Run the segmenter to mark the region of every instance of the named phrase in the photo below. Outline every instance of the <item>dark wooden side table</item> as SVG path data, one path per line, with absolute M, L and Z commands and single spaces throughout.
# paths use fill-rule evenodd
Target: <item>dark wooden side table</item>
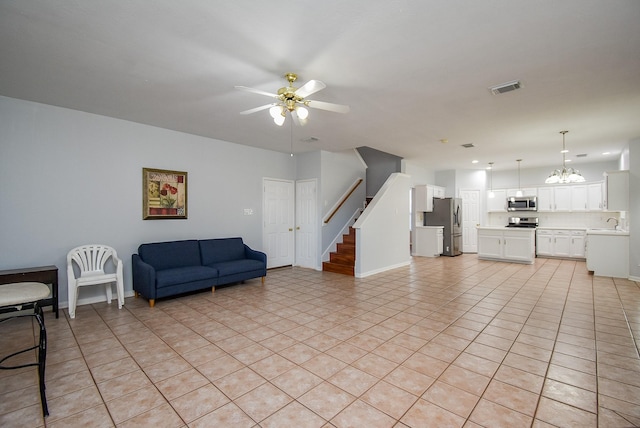
M 59 318 L 58 299 L 58 268 L 53 265 L 49 266 L 35 267 L 6 270 L 0 270 L 0 284 L 4 284 L 24 282 L 38 282 L 50 285 L 52 297 L 40 301 L 38 305 L 43 306 L 52 305 L 56 318 Z

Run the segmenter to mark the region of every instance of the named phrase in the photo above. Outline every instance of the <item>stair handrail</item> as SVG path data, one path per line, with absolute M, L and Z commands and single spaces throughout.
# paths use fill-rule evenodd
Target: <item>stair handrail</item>
M 330 213 L 323 221 L 327 225 L 333 217 L 344 204 L 353 193 L 360 184 L 364 181 L 362 178 L 358 178 L 358 179 L 354 181 L 350 187 L 343 195 L 339 201 Z

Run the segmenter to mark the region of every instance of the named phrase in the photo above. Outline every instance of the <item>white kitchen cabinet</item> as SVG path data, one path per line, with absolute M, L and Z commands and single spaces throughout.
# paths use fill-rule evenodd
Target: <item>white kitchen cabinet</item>
M 425 226 L 416 228 L 415 230 L 414 256 L 433 257 L 439 257 L 443 252 L 443 226 Z
M 535 256 L 535 241 L 533 229 L 503 228 L 478 227 L 478 258 L 483 259 L 533 264 Z
M 571 237 L 570 258 L 585 258 L 586 254 L 585 250 L 586 240 L 586 235 L 585 231 L 571 231 Z
M 533 233 L 520 233 L 508 231 L 505 231 L 504 236 L 504 259 L 511 261 L 517 261 L 525 263 L 533 263 L 534 255 L 534 246 Z
M 503 259 L 503 231 L 487 229 L 478 229 L 478 258 L 499 259 Z
M 603 182 L 588 184 L 587 187 L 588 211 L 601 211 L 603 208 Z
M 628 170 L 623 170 L 619 171 L 605 172 L 605 190 L 604 205 L 606 210 L 613 211 L 628 211 L 629 207 L 629 174 Z
M 489 197 L 489 192 L 487 192 L 487 212 L 506 212 L 506 205 L 507 191 L 504 189 L 493 189 L 494 197 Z
M 588 211 L 588 191 L 586 185 L 575 185 L 570 187 L 571 191 L 571 211 Z
M 553 256 L 553 231 L 549 230 L 544 230 L 538 229 L 536 232 L 536 254 L 539 256 Z
M 416 185 L 415 188 L 415 210 L 418 212 L 429 212 L 433 211 L 433 188 L 429 186 L 425 185 Z
M 537 196 L 537 188 L 522 188 L 520 189 L 513 188 L 511 189 L 507 189 L 506 194 L 507 192 L 506 197 L 516 197 L 519 189 L 522 192 L 522 196 Z
M 557 229 L 546 229 L 538 228 L 536 231 L 536 252 L 537 256 L 571 258 L 585 258 L 585 230 Z
M 417 212 L 433 212 L 433 198 L 444 198 L 445 190 L 443 187 L 436 186 L 430 185 L 416 185 L 415 188 L 415 206 Z
M 600 231 L 594 233 L 587 231 L 586 261 L 587 269 L 594 272 L 594 275 L 623 278 L 628 278 L 629 274 L 629 237 L 628 233 L 615 233 L 615 231 L 608 233 Z
M 542 187 L 538 189 L 537 201 L 538 205 L 538 211 L 544 212 L 547 211 L 554 211 L 554 187 Z
M 602 210 L 602 183 L 567 185 L 541 187 L 537 189 L 538 193 L 538 211 L 545 212 L 550 212 L 554 211 L 561 212 L 576 212 L 597 211 Z
M 569 257 L 571 252 L 571 232 L 567 230 L 558 230 L 554 231 L 553 256 L 558 257 Z
M 554 189 L 554 198 L 553 211 L 570 211 L 572 207 L 571 202 L 571 186 L 556 186 Z

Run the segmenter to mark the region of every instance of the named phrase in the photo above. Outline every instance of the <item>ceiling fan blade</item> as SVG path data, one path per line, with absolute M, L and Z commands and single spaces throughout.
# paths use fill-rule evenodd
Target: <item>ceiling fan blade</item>
M 277 94 L 275 94 L 264 91 L 257 89 L 244 86 L 235 86 L 235 88 L 241 90 L 258 94 L 274 98 L 278 98 Z
M 309 100 L 305 100 L 304 104 L 311 108 L 314 108 L 333 112 L 340 113 L 348 113 L 350 110 L 349 106 L 325 102 L 321 101 Z
M 273 103 L 269 104 L 246 110 L 239 113 L 245 115 L 250 114 L 267 109 L 272 107 L 273 106 L 277 105 L 277 103 Z
M 323 82 L 316 80 L 310 80 L 301 87 L 296 90 L 295 92 L 299 97 L 304 98 L 327 87 Z

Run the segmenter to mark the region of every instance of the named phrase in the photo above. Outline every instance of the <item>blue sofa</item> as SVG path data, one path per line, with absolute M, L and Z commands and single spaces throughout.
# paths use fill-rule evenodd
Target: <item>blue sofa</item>
M 133 288 L 136 296 L 141 295 L 148 300 L 152 308 L 156 299 L 208 288 L 215 292 L 215 286 L 261 277 L 263 284 L 266 273 L 267 259 L 265 253 L 253 250 L 243 243 L 241 237 L 232 238 L 197 240 L 186 240 L 143 244 L 139 246 L 138 253 L 132 255 Z

